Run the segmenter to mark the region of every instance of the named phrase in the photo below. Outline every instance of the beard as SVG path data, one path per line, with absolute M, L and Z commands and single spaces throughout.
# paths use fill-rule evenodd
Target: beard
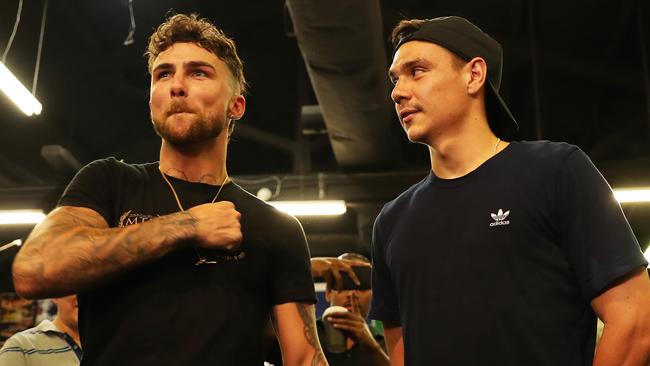
M 190 109 L 183 103 L 174 102 L 159 120 L 151 116 L 155 132 L 164 140 L 173 146 L 178 147 L 185 147 L 206 141 L 215 139 L 224 129 L 225 119 L 217 115 L 212 115 L 199 112 Z M 170 117 L 177 113 L 188 112 L 195 113 L 192 117 L 194 121 L 181 123 L 189 123 L 189 126 L 183 131 L 179 131 L 174 125 L 175 122 Z

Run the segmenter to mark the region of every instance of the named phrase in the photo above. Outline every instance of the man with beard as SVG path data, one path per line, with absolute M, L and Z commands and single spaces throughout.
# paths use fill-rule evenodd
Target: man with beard
M 243 67 L 233 41 L 206 20 L 180 14 L 167 19 L 151 36 L 147 52 L 151 77 L 150 107 L 153 126 L 162 139 L 159 163 L 127 164 L 112 158 L 95 161 L 82 169 L 68 186 L 58 205 L 32 233 L 14 262 L 13 271 L 17 292 L 28 299 L 73 293 L 79 293 L 81 339 L 84 349 L 83 365 L 195 365 L 212 364 L 235 365 L 261 365 L 263 361 L 262 333 L 270 313 L 273 318 L 286 365 L 326 365 L 315 329 L 314 306 L 315 298 L 304 231 L 295 218 L 280 212 L 249 194 L 229 180 L 226 168 L 227 143 L 235 120 L 241 118 L 245 110 Z

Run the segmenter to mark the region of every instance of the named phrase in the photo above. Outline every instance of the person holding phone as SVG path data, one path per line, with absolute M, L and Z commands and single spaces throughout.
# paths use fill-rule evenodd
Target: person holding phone
M 348 311 L 335 311 L 317 321 L 319 336 L 326 358 L 331 366 L 346 365 L 362 366 L 367 365 L 391 365 L 386 352 L 383 337 L 373 326 L 369 325 L 366 321 L 372 295 L 370 281 L 371 263 L 365 256 L 355 253 L 345 253 L 336 258 L 326 257 L 317 257 L 311 259 L 313 276 L 323 278 L 327 281 L 326 292 L 326 299 L 332 307 L 343 308 Z M 332 346 L 327 343 L 328 338 L 324 329 L 328 326 L 341 332 L 345 338 L 342 352 L 333 352 Z

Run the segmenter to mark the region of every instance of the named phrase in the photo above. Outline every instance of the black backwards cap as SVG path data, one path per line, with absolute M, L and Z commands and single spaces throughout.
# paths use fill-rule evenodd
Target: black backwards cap
M 487 76 L 490 92 L 486 93 L 486 107 L 489 115 L 493 113 L 499 113 L 488 119 L 495 134 L 499 135 L 510 127 L 519 128 L 518 124 L 504 101 L 499 94 L 501 79 L 503 54 L 501 45 L 479 28 L 464 18 L 456 16 L 447 16 L 430 19 L 426 19 L 420 28 L 414 32 L 401 38 L 393 50 L 393 55 L 404 43 L 417 40 L 431 42 L 443 47 L 454 53 L 466 61 L 478 56 L 485 60 L 488 68 Z M 506 120 L 513 124 L 505 124 Z

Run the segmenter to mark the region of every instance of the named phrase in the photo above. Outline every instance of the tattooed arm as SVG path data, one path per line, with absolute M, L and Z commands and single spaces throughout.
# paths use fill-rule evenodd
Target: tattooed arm
M 275 329 L 279 339 L 283 358 L 283 364 L 288 366 L 301 365 L 321 366 L 328 364 L 325 358 L 319 342 L 316 326 L 314 305 L 310 304 L 298 303 L 293 302 L 276 305 L 273 310 L 273 317 Z
M 238 244 L 241 240 L 241 232 L 239 224 L 239 215 L 231 202 L 222 202 L 197 206 L 187 211 L 159 217 L 146 222 L 119 228 L 110 228 L 102 216 L 95 211 L 87 208 L 66 206 L 55 209 L 32 232 L 15 258 L 13 265 L 13 275 L 16 292 L 23 297 L 30 299 L 62 296 L 80 291 L 126 269 L 157 259 L 187 242 L 187 239 L 194 239 L 203 247 L 220 247 Z

